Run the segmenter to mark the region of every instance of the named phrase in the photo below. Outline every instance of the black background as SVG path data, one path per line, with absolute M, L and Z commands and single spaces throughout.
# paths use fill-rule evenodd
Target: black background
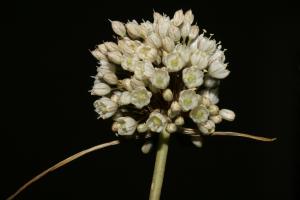
M 199 26 L 214 34 L 227 50 L 226 54 L 231 74 L 221 83 L 220 98 L 220 106 L 233 109 L 238 116 L 233 123 L 222 123 L 217 129 L 246 132 L 268 137 L 278 137 L 274 143 L 264 143 L 237 138 L 223 137 L 205 138 L 203 149 L 198 149 L 191 145 L 186 138 L 172 137 L 161 199 L 296 199 L 296 192 L 299 187 L 297 177 L 299 168 L 296 150 L 299 131 L 299 78 L 300 72 L 299 7 L 288 1 L 265 3 L 252 1 L 236 3 L 208 1 L 148 1 L 131 1 L 113 1 L 79 4 L 73 2 L 65 5 L 50 3 L 16 3 L 10 6 L 4 25 L 9 25 L 2 31 L 7 34 L 3 39 L 7 42 L 8 62 L 2 61 L 2 78 L 4 89 L 1 97 L 5 102 L 2 107 L 1 156 L 1 198 L 6 197 L 33 176 L 64 158 L 88 147 L 115 139 L 110 130 L 110 122 L 97 120 L 92 105 L 93 99 L 88 92 L 94 81 L 89 77 L 96 73 L 96 61 L 89 52 L 96 44 L 113 39 L 108 19 L 124 21 L 131 20 L 152 19 L 152 10 L 163 12 L 171 16 L 178 9 L 192 9 Z M 88 155 L 51 174 L 34 184 L 20 195 L 18 199 L 148 199 L 155 154 L 143 155 L 140 151 L 141 142 L 127 141 L 118 146 L 108 148 Z

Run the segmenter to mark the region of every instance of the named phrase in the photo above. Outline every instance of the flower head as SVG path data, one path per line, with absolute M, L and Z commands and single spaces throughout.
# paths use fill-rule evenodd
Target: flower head
M 153 132 L 160 133 L 164 131 L 171 133 L 175 132 L 182 133 L 189 132 L 190 122 L 194 122 L 199 129 L 194 133 L 203 135 L 213 133 L 217 124 L 224 120 L 232 121 L 235 117 L 234 111 L 217 107 L 219 99 L 217 92 L 221 81 L 228 76 L 230 72 L 227 68 L 224 51 L 219 42 L 206 35 L 206 31 L 194 23 L 195 17 L 191 10 L 185 11 L 179 10 L 171 17 L 157 12 L 153 12 L 153 21 L 144 21 L 140 23 L 135 19 L 126 23 L 118 21 L 111 21 L 111 27 L 117 36 L 115 41 L 109 41 L 96 45 L 95 49 L 90 52 L 98 60 L 99 64 L 92 89 L 90 94 L 102 97 L 94 102 L 95 110 L 103 120 L 112 116 L 114 121 L 112 130 L 120 136 L 126 136 L 133 135 L 137 130 L 139 138 L 151 138 Z M 199 146 L 201 141 L 195 137 L 192 141 Z

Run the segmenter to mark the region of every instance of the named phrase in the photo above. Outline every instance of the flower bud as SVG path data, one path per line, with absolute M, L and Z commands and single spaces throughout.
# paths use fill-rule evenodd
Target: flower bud
M 194 16 L 191 10 L 189 10 L 185 13 L 184 18 L 184 23 L 192 24 L 194 20 Z
M 181 126 L 184 125 L 184 118 L 181 116 L 180 116 L 176 118 L 174 122 L 177 126 Z
M 181 35 L 183 39 L 184 37 L 184 39 L 188 37 L 190 32 L 191 26 L 189 23 L 184 23 L 182 27 L 181 28 Z
M 103 76 L 104 81 L 111 85 L 116 85 L 118 83 L 118 79 L 116 75 L 113 73 L 108 73 Z
M 99 49 L 94 49 L 96 50 L 91 51 L 91 54 L 98 60 L 107 60 L 107 57 L 102 53 L 101 53 Z
M 133 77 L 132 79 L 131 77 L 131 82 L 130 83 L 133 89 L 140 87 L 145 87 L 145 83 L 143 81 L 136 79 L 138 78 Z
M 158 22 L 158 32 L 160 36 L 161 37 L 165 37 L 167 35 L 170 24 L 170 20 L 169 17 L 162 17 Z
M 171 123 L 167 124 L 166 130 L 168 131 L 166 132 L 173 133 L 177 131 L 177 127 L 174 123 Z
M 162 40 L 162 45 L 165 51 L 166 50 L 168 52 L 170 52 L 174 49 L 175 45 L 173 40 L 169 37 L 164 37 Z
M 120 65 L 122 61 L 122 54 L 118 51 L 111 51 L 113 52 L 108 52 L 107 55 L 108 59 L 112 62 L 116 64 Z
M 105 42 L 104 44 L 106 47 L 108 51 L 118 51 L 119 49 L 118 45 L 116 43 L 112 42 Z
M 173 97 L 173 94 L 171 90 L 170 89 L 166 89 L 165 91 L 164 89 L 163 96 L 164 100 L 168 102 L 172 101 Z
M 217 90 L 202 90 L 201 93 L 202 96 L 208 98 L 211 104 L 217 104 L 219 101 L 219 99 L 217 95 Z
M 118 122 L 114 122 L 112 125 L 112 130 L 113 132 L 117 132 L 120 127 L 120 124 Z
M 218 86 L 219 82 L 218 80 L 210 77 L 206 76 L 204 80 L 204 86 L 207 88 L 216 88 L 214 87 Z
M 201 96 L 200 100 L 200 104 L 206 107 L 210 106 L 211 104 L 211 103 L 210 99 L 205 96 Z
M 213 121 L 215 124 L 220 124 L 218 123 L 222 122 L 222 117 L 219 115 L 212 115 L 214 116 L 210 116 L 209 119 Z
M 111 91 L 111 89 L 107 84 L 103 83 L 100 82 L 100 83 L 95 84 L 92 89 L 91 91 L 91 95 L 103 96 L 109 94 Z
M 204 145 L 203 144 L 202 140 L 200 136 L 193 136 L 192 138 L 191 136 L 191 141 L 196 147 L 200 148 Z
M 119 91 L 115 91 L 111 97 L 110 99 L 115 102 L 118 103 L 121 95 L 122 93 Z
M 137 39 L 141 37 L 139 24 L 135 21 L 131 22 L 129 22 L 125 25 L 126 27 L 127 32 L 129 36 L 133 39 Z
M 107 52 L 108 51 L 105 45 L 106 44 L 101 44 L 97 45 L 97 47 L 100 51 L 101 53 L 105 55 Z
M 171 104 L 170 109 L 171 107 L 172 112 L 179 113 L 181 111 L 181 107 L 179 103 L 177 102 L 179 101 L 173 101 Z
M 176 42 L 180 40 L 181 36 L 181 33 L 179 28 L 173 25 L 172 24 L 169 28 L 168 35 L 172 40 Z
M 232 111 L 228 109 L 221 109 L 219 112 L 220 116 L 224 119 L 228 121 L 233 121 L 235 118 L 235 113 Z
M 181 10 L 176 11 L 173 17 L 172 22 L 175 26 L 180 26 L 182 23 L 184 19 L 184 16 L 182 8 Z
M 194 26 L 191 26 L 190 32 L 188 37 L 189 37 L 190 40 L 193 40 L 198 36 L 199 32 L 199 27 L 196 25 L 192 25 Z
M 148 129 L 147 125 L 145 124 L 147 123 L 141 123 L 143 124 L 139 124 L 137 127 L 137 131 L 140 133 L 143 133 L 147 131 Z
M 127 91 L 123 92 L 122 93 L 120 96 L 118 103 L 120 105 L 127 105 L 131 103 L 131 96 L 129 92 Z
M 160 37 L 157 33 L 153 32 L 147 39 L 147 43 L 152 46 L 156 48 L 160 48 L 162 44 Z
M 128 78 L 126 78 L 120 81 L 122 87 L 126 89 L 127 91 L 131 91 L 133 89 L 131 85 L 131 80 Z
M 208 109 L 210 114 L 213 115 L 217 115 L 219 111 L 219 107 L 216 105 L 213 104 L 209 106 Z
M 151 150 L 153 147 L 153 143 L 150 141 L 149 141 L 145 142 L 145 144 L 141 147 L 141 151 L 145 154 L 148 154 Z
M 118 21 L 111 21 L 111 25 L 114 32 L 118 35 L 122 37 L 124 37 L 126 34 L 126 29 L 123 23 Z

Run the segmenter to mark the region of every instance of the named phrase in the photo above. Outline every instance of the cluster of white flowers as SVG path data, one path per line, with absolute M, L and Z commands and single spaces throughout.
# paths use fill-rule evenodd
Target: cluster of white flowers
M 91 52 L 94 57 L 99 60 L 99 64 L 93 87 L 91 91 L 92 95 L 101 96 L 94 103 L 95 110 L 101 119 L 113 118 L 112 130 L 122 136 L 147 136 L 167 130 L 169 133 L 178 132 L 183 129 L 186 121 L 190 120 L 194 122 L 200 134 L 212 134 L 215 130 L 215 125 L 224 120 L 232 121 L 235 117 L 234 111 L 226 109 L 219 109 L 217 91 L 220 81 L 228 76 L 230 72 L 227 68 L 224 52 L 220 44 L 210 37 L 205 36 L 206 31 L 193 24 L 194 16 L 191 10 L 184 12 L 178 9 L 172 18 L 154 11 L 153 22 L 144 21 L 140 24 L 135 20 L 124 23 L 117 21 L 111 21 L 112 29 L 117 35 L 117 41 L 100 44 Z

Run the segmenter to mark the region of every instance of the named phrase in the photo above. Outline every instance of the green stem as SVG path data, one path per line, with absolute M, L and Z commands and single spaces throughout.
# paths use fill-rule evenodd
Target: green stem
M 164 177 L 165 168 L 168 151 L 168 146 L 170 134 L 166 131 L 164 131 L 160 134 L 159 138 L 159 142 L 158 144 L 156 157 L 154 170 L 149 200 L 159 200 L 160 198 L 161 191 Z

